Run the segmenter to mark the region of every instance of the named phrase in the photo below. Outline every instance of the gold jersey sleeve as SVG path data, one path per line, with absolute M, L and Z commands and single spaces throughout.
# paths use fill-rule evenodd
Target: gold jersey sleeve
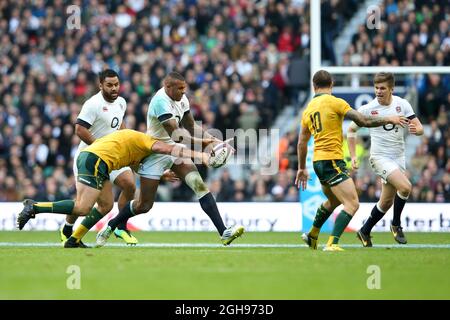
M 346 101 L 328 94 L 322 94 L 314 97 L 308 105 L 303 113 L 301 122 L 302 126 L 308 128 L 314 138 L 314 150 L 313 161 L 326 160 L 343 159 L 343 138 L 342 125 L 345 114 L 352 109 Z
M 95 154 L 106 163 L 110 172 L 113 170 L 117 170 L 123 167 L 140 164 L 141 160 L 151 154 L 153 145 L 158 140 L 144 133 L 129 129 L 123 129 L 107 135 L 94 141 L 95 142 L 83 150 L 88 151 Z

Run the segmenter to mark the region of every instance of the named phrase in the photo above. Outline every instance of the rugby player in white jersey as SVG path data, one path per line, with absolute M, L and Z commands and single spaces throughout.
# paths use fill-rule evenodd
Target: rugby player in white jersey
M 394 205 L 393 219 L 390 228 L 395 240 L 401 244 L 406 244 L 407 241 L 401 226 L 401 213 L 411 192 L 412 186 L 405 172 L 405 155 L 404 128 L 394 125 L 386 125 L 369 129 L 371 141 L 370 157 L 369 161 L 373 170 L 382 180 L 382 189 L 380 199 L 373 209 L 369 217 L 363 226 L 357 233 L 357 237 L 362 243 L 364 247 L 371 247 L 372 243 L 370 233 L 372 229 L 390 208 Z M 395 79 L 392 73 L 382 72 L 375 75 L 374 80 L 374 86 L 376 98 L 367 104 L 360 107 L 358 111 L 366 115 L 377 116 L 387 116 L 398 115 L 407 117 L 410 121 L 408 127 L 409 133 L 419 136 L 423 134 L 423 127 L 408 101 L 393 94 Z M 348 129 L 347 135 L 353 170 L 359 169 L 355 152 L 356 144 L 356 132 L 359 128 L 353 121 Z
M 107 69 L 99 73 L 99 85 L 100 91 L 87 100 L 83 105 L 76 122 L 75 131 L 81 141 L 74 157 L 73 166 L 74 175 L 77 176 L 77 171 L 76 160 L 80 152 L 97 139 L 121 129 L 125 128 L 123 121 L 127 106 L 125 99 L 119 96 L 119 90 L 120 86 L 118 74 L 113 70 Z M 61 239 L 64 243 L 64 246 L 69 248 L 80 247 L 86 247 L 81 241 L 82 236 L 92 227 L 105 215 L 111 211 L 114 203 L 113 192 L 112 188 L 104 188 L 98 200 L 96 205 L 81 223 L 80 227 L 73 233 L 72 230 L 77 217 L 73 215 L 67 215 L 65 224 L 61 230 Z M 134 175 L 129 167 L 125 167 L 118 170 L 115 170 L 110 173 L 110 181 L 117 185 L 121 190 L 118 201 L 118 206 L 120 210 L 126 203 L 134 198 L 135 188 Z M 137 239 L 130 234 L 126 228 L 126 223 L 120 225 L 116 231 L 116 235 L 124 240 L 127 244 L 137 244 Z
M 199 173 L 194 163 L 190 160 L 179 162 L 175 157 L 159 154 L 152 154 L 143 160 L 139 169 L 141 191 L 138 198 L 126 204 L 116 217 L 108 222 L 108 223 L 97 236 L 97 245 L 103 245 L 118 225 L 127 221 L 130 217 L 147 212 L 152 208 L 159 182 L 164 171 L 169 168 L 193 190 L 197 197 L 203 211 L 210 217 L 218 232 L 224 245 L 229 245 L 233 240 L 242 235 L 245 229 L 241 226 L 225 227 L 214 198 Z M 187 85 L 183 76 L 176 72 L 171 72 L 163 79 L 163 87 L 153 96 L 149 105 L 147 120 L 147 134 L 171 145 L 177 142 L 201 145 L 205 147 L 209 145 L 222 142 L 209 134 L 196 124 L 190 110 L 189 102 L 185 94 Z M 194 136 L 198 131 L 202 136 Z M 180 126 L 186 130 L 180 130 Z M 175 135 L 179 138 L 174 140 Z

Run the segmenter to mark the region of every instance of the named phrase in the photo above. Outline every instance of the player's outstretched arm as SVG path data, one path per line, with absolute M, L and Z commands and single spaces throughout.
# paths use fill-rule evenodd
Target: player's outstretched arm
M 193 158 L 199 161 L 205 165 L 208 165 L 208 161 L 210 156 L 206 153 L 203 152 L 193 151 L 179 144 L 170 145 L 161 141 L 156 141 L 152 147 L 152 152 L 162 154 L 171 155 L 175 157 L 182 158 Z
M 349 150 L 349 151 L 351 158 L 352 170 L 357 170 L 359 166 L 358 161 L 356 154 L 356 146 L 357 130 L 361 127 L 357 126 L 354 122 L 352 122 L 349 127 L 347 131 L 347 139 Z
M 345 118 L 352 120 L 360 127 L 376 127 L 384 125 L 389 124 L 399 125 L 403 127 L 407 126 L 409 122 L 408 118 L 402 116 L 398 116 L 378 117 L 366 116 L 355 110 L 350 110 L 345 114 Z
M 171 119 L 163 122 L 163 126 L 168 134 L 172 139 L 174 141 L 178 143 L 182 143 L 191 149 L 197 149 L 195 146 L 200 146 L 198 149 L 202 149 L 215 140 L 208 139 L 203 139 L 194 137 L 188 129 L 183 126 L 183 128 L 179 127 L 177 122 L 175 119 Z M 195 129 L 195 132 L 199 131 L 201 136 L 201 129 Z M 187 116 L 185 115 L 183 119 Z

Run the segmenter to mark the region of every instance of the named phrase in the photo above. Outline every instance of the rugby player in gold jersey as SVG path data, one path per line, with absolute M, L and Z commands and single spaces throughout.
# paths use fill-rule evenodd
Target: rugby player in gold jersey
M 76 200 L 65 200 L 54 202 L 37 202 L 31 199 L 24 199 L 24 208 L 17 218 L 17 227 L 21 230 L 29 220 L 39 213 L 48 213 L 67 214 L 79 216 L 86 216 L 101 196 L 112 196 L 112 192 L 101 192 L 106 189 L 110 190 L 112 185 L 109 179 L 110 172 L 128 166 L 132 167 L 138 165 L 145 157 L 155 153 L 170 155 L 185 158 L 196 158 L 206 165 L 210 156 L 205 153 L 190 150 L 178 144 L 169 144 L 159 141 L 144 133 L 129 129 L 123 129 L 100 138 L 80 152 L 76 163 L 78 171 L 76 186 L 77 191 Z

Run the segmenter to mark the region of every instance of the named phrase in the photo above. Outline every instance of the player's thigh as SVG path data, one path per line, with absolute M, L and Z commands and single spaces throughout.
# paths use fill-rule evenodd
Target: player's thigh
M 331 190 L 336 197 L 347 209 L 351 211 L 350 214 L 354 214 L 359 207 L 359 202 L 357 193 L 356 188 L 352 179 L 347 179 L 338 184 L 330 187 Z
M 104 215 L 105 215 L 112 210 L 114 203 L 114 197 L 113 193 L 112 184 L 110 181 L 105 181 L 103 188 L 100 193 L 97 199 L 97 207 L 98 211 Z
M 409 180 L 403 171 L 399 168 L 392 171 L 387 177 L 387 182 L 393 186 L 396 190 L 403 192 L 409 192 L 411 188 L 411 184 Z
M 192 172 L 198 171 L 198 170 L 194 163 L 190 160 L 179 163 L 174 163 L 171 169 L 180 179 L 185 180 L 186 175 Z
M 84 215 L 88 214 L 96 202 L 101 192 L 101 189 L 94 188 L 81 182 L 76 182 L 77 193 L 76 198 L 75 205 L 73 211 L 74 214 L 79 215 Z
M 333 210 L 338 206 L 341 204 L 341 203 L 334 193 L 332 191 L 330 187 L 331 186 L 322 185 L 322 189 L 330 204 L 331 208 L 331 210 Z
M 135 177 L 130 167 L 125 167 L 118 170 L 115 170 L 110 173 L 110 181 L 116 185 L 122 190 L 133 190 L 134 192 L 135 186 Z

